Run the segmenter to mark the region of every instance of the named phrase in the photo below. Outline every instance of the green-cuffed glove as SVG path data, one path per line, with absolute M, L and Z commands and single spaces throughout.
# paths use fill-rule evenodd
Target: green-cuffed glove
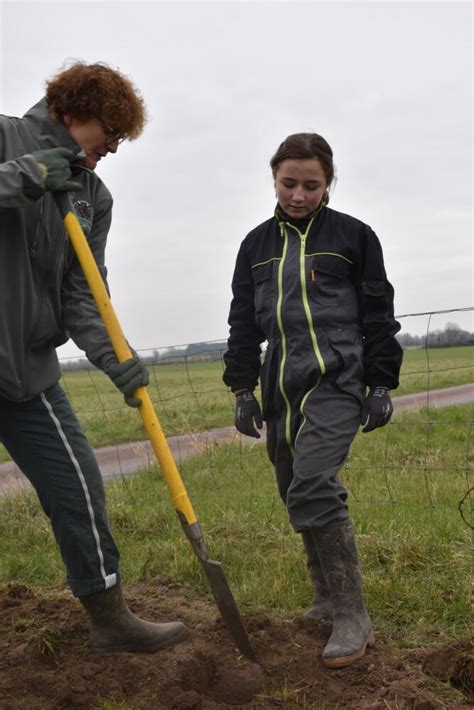
M 32 152 L 32 155 L 38 164 L 44 183 L 45 189 L 52 192 L 61 191 L 78 191 L 82 189 L 81 183 L 70 180 L 71 176 L 71 162 L 74 157 L 74 152 L 66 148 L 54 148 Z
M 123 393 L 126 404 L 132 407 L 139 407 L 142 402 L 141 399 L 133 397 L 133 393 L 138 387 L 148 385 L 149 381 L 147 370 L 138 357 L 137 355 L 121 363 L 116 362 L 107 366 L 104 371 L 110 378 L 116 387 Z

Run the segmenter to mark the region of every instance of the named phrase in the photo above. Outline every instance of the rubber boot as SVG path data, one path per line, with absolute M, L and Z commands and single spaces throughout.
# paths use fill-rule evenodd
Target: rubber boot
M 311 608 L 305 612 L 305 616 L 317 620 L 332 621 L 333 614 L 331 602 L 327 585 L 323 575 L 318 556 L 311 531 L 303 531 L 302 536 L 307 556 L 307 565 L 312 582 L 313 595 Z
M 130 611 L 123 597 L 121 586 L 118 584 L 102 592 L 80 597 L 80 601 L 88 613 L 90 624 L 90 644 L 93 650 L 98 652 L 131 651 L 154 652 L 176 644 L 186 639 L 188 635 L 187 629 L 181 622 L 155 623 L 144 621 Z
M 367 647 L 375 642 L 371 621 L 366 609 L 363 595 L 361 574 L 358 561 L 354 535 L 350 519 L 333 526 L 317 529 L 312 529 L 312 533 L 325 579 L 327 583 L 333 608 L 333 631 L 322 653 L 323 664 L 330 668 L 340 668 L 350 664 L 364 655 Z

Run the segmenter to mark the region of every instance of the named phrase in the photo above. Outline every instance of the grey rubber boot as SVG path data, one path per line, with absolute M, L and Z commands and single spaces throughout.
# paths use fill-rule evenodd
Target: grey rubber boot
M 123 597 L 121 586 L 118 584 L 104 591 L 79 598 L 88 613 L 90 624 L 90 644 L 93 650 L 98 652 L 131 651 L 154 652 L 176 644 L 186 639 L 188 635 L 187 629 L 181 622 L 155 623 L 145 621 L 134 615 L 129 609 Z
M 354 535 L 350 519 L 333 526 L 317 529 L 312 529 L 312 533 L 322 568 L 329 590 L 334 612 L 333 617 L 333 631 L 322 653 L 323 664 L 330 668 L 340 668 L 350 664 L 364 655 L 367 645 L 372 645 L 375 641 L 371 621 L 366 609 L 363 593 L 361 573 L 358 561 Z
M 327 585 L 323 575 L 314 541 L 311 531 L 303 531 L 302 536 L 307 556 L 307 566 L 311 576 L 313 592 L 312 605 L 310 609 L 304 615 L 317 620 L 331 621 L 333 616 L 332 606 Z

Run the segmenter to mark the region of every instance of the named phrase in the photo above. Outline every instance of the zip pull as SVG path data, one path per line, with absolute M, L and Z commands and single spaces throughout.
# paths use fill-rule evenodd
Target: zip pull
M 311 269 L 311 280 L 313 283 L 316 282 L 316 271 L 313 269 Z

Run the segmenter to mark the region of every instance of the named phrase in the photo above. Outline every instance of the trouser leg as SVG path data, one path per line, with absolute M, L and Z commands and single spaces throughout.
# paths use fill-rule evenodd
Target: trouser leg
M 119 576 L 119 553 L 110 532 L 105 506 L 105 497 L 102 479 L 95 457 L 65 394 L 58 384 L 28 402 L 16 403 L 0 398 L 0 437 L 15 462 L 35 488 L 44 511 L 49 518 L 67 571 L 68 582 L 75 597 L 101 592 L 117 583 Z
M 276 421 L 270 423 L 269 453 L 276 468 L 280 493 L 287 506 L 293 527 L 302 533 L 313 583 L 313 606 L 316 610 L 316 618 L 324 618 L 328 612 L 332 614 L 333 631 L 322 653 L 323 663 L 330 668 L 340 668 L 350 664 L 365 654 L 366 647 L 374 642 L 371 620 L 366 610 L 354 535 L 346 506 L 347 493 L 338 478 L 338 473 L 346 458 L 360 422 L 360 404 L 355 398 L 330 386 L 323 386 L 319 392 L 308 399 L 304 408 L 305 417 L 295 442 L 293 460 L 289 448 L 281 436 L 282 428 Z
M 344 460 L 358 425 L 360 408 L 357 402 L 353 403 L 353 398 L 342 394 L 342 403 L 339 400 L 339 390 L 333 392 L 331 387 L 332 400 L 338 404 L 336 411 L 332 413 L 333 419 L 345 421 L 347 415 L 341 416 L 342 404 L 349 399 L 349 426 L 344 425 L 339 429 L 346 433 L 343 445 L 338 448 L 332 439 L 327 442 L 323 438 L 329 434 L 326 426 L 321 427 L 320 437 L 310 428 L 310 437 L 304 436 L 302 440 L 297 440 L 295 449 L 291 449 L 286 440 L 285 433 L 286 423 L 285 416 L 275 417 L 267 421 L 267 448 L 270 459 L 275 466 L 278 489 L 281 497 L 290 512 L 290 519 L 299 523 L 297 531 L 301 532 L 307 558 L 307 564 L 311 579 L 313 593 L 312 604 L 306 615 L 314 619 L 332 620 L 333 611 L 331 599 L 312 534 L 312 528 L 318 518 L 323 525 L 326 520 L 338 520 L 348 515 L 345 503 L 347 495 L 337 476 L 337 471 Z M 311 401 L 307 418 L 294 421 L 301 430 L 299 435 L 314 424 L 314 412 L 315 404 Z M 318 409 L 320 405 L 327 407 L 328 393 L 319 394 Z M 319 413 L 326 424 L 331 417 L 322 409 Z M 295 479 L 295 470 L 306 472 L 307 476 L 302 479 L 301 474 Z M 312 443 L 312 449 L 308 452 L 308 438 Z M 338 466 L 328 466 L 328 458 Z M 314 455 L 314 460 L 308 458 Z
M 351 444 L 360 424 L 360 403 L 355 397 L 340 390 L 328 382 L 324 383 L 306 399 L 303 411 L 304 417 L 295 440 L 294 448 L 293 475 L 286 493 L 286 503 L 292 525 L 297 532 L 336 524 L 348 518 L 347 504 L 347 492 L 339 478 L 339 472 L 347 457 Z
M 285 434 L 285 411 L 267 421 L 267 449 L 269 457 L 275 468 L 279 493 L 288 510 L 292 525 L 297 532 L 333 524 L 348 518 L 347 505 L 347 492 L 339 478 L 339 472 L 346 459 L 360 423 L 360 403 L 353 395 L 344 392 L 329 382 L 324 382 L 307 399 L 303 409 L 304 415 L 298 417 L 293 412 L 292 427 L 296 433 L 292 446 L 288 444 Z
M 293 478 L 293 453 L 288 444 L 285 438 L 285 423 L 283 417 L 275 417 L 267 420 L 266 425 L 267 430 L 266 439 L 266 443 L 268 455 L 275 469 L 278 490 L 281 498 L 286 505 L 287 492 Z

